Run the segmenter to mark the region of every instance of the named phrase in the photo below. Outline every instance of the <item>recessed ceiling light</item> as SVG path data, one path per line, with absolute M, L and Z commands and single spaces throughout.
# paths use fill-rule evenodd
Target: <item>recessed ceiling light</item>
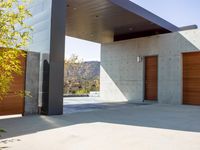
M 133 31 L 133 28 L 131 27 L 130 26 L 129 31 Z
M 74 6 L 73 10 L 77 10 L 76 6 L 75 8 Z

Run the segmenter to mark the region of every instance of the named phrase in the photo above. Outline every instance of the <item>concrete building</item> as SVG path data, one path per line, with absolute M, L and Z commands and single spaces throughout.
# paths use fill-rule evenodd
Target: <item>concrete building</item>
M 33 114 L 37 112 L 38 108 L 42 108 L 43 113 L 50 115 L 60 115 L 63 111 L 63 77 L 64 59 L 65 35 L 97 42 L 102 44 L 101 55 L 101 89 L 100 94 L 102 99 L 112 102 L 126 101 L 131 102 L 142 102 L 145 100 L 155 100 L 160 103 L 179 104 L 189 104 L 200 105 L 200 60 L 200 30 L 195 26 L 180 28 L 155 15 L 141 7 L 128 0 L 86 0 L 82 1 L 78 0 L 34 0 L 30 6 L 33 17 L 26 21 L 33 26 L 32 41 L 27 58 L 26 79 L 26 90 L 31 92 L 33 97 L 30 102 L 30 98 L 25 98 L 25 105 L 24 114 Z
M 199 71 L 200 59 L 199 55 L 200 43 L 199 36 L 200 38 L 200 30 L 194 29 L 196 30 L 191 30 L 166 34 L 140 38 L 110 43 L 106 44 L 102 44 L 101 55 L 101 94 L 102 98 L 112 101 L 119 101 L 142 102 L 145 100 L 158 100 L 159 103 L 174 104 L 200 104 L 200 99 L 195 92 L 199 92 Z M 157 66 L 152 66 L 156 64 L 146 64 L 145 62 L 149 57 L 147 56 L 157 56 Z M 157 68 L 155 73 L 153 72 L 149 75 L 145 75 L 145 71 L 148 73 L 147 67 Z M 158 79 L 153 79 L 148 83 L 145 77 L 153 75 Z M 150 95 L 156 91 L 156 95 L 153 99 Z M 137 61 L 137 57 L 141 57 L 141 61 Z M 153 81 L 156 84 L 151 85 Z M 151 97 L 148 99 L 148 94 Z M 149 88 L 145 86 L 147 86 L 152 86 Z M 150 94 L 146 93 L 150 91 Z

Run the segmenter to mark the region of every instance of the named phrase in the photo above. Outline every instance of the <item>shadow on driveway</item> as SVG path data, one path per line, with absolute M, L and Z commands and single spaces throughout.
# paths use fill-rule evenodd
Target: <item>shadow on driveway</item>
M 150 127 L 155 128 L 176 130 L 185 131 L 196 132 L 200 132 L 200 121 L 199 117 L 200 111 L 200 107 L 196 106 L 183 106 L 163 105 L 157 104 L 147 105 L 125 104 L 117 104 L 111 105 L 104 105 L 98 108 L 91 111 L 83 112 L 71 113 L 60 116 L 29 116 L 16 118 L 6 119 L 0 119 L 0 128 L 4 129 L 8 132 L 2 135 L 1 139 L 10 138 L 23 135 L 36 133 L 36 132 L 74 125 L 81 124 L 100 122 L 125 125 L 146 127 Z

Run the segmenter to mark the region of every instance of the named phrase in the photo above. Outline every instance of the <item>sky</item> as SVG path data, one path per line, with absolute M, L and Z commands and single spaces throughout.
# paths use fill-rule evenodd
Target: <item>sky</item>
M 200 11 L 199 13 L 200 5 L 200 0 L 130 0 L 132 1 L 139 5 L 155 14 L 173 24 L 179 27 L 183 26 L 196 24 L 200 26 Z
M 78 55 L 80 59 L 83 59 L 85 61 L 100 61 L 100 49 L 101 45 L 98 43 L 91 42 L 79 39 L 78 39 L 71 37 L 66 36 L 65 51 L 65 58 L 69 58 L 72 54 Z
M 199 13 L 200 5 L 200 0 L 130 0 L 155 14 L 171 23 L 179 27 L 196 24 L 200 27 L 200 11 Z M 69 58 L 72 54 L 76 54 L 82 59 L 85 61 L 100 61 L 100 44 L 86 41 L 77 39 L 76 38 L 66 37 L 66 48 L 65 58 Z

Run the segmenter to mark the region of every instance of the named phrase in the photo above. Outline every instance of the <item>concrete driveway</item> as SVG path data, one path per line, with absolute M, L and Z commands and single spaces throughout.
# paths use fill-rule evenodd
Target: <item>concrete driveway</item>
M 68 105 L 83 104 L 96 104 L 101 103 L 106 101 L 101 100 L 100 97 L 64 97 L 63 100 L 63 105 Z
M 64 114 L 68 114 L 80 112 L 85 112 L 101 110 L 106 109 L 112 109 L 112 108 L 116 109 L 119 105 L 120 108 L 124 103 L 109 103 L 100 99 L 100 97 L 65 97 L 63 100 L 63 112 Z
M 48 150 L 106 150 L 177 150 L 200 150 L 200 107 L 190 106 L 178 106 L 154 104 L 150 105 L 122 104 L 115 107 L 101 109 L 85 112 L 72 113 L 61 116 L 54 116 L 50 117 L 44 116 L 33 116 L 17 118 L 5 119 L 0 119 L 0 127 L 7 130 L 0 141 L 0 147 L 15 150 L 39 150 L 43 149 Z

